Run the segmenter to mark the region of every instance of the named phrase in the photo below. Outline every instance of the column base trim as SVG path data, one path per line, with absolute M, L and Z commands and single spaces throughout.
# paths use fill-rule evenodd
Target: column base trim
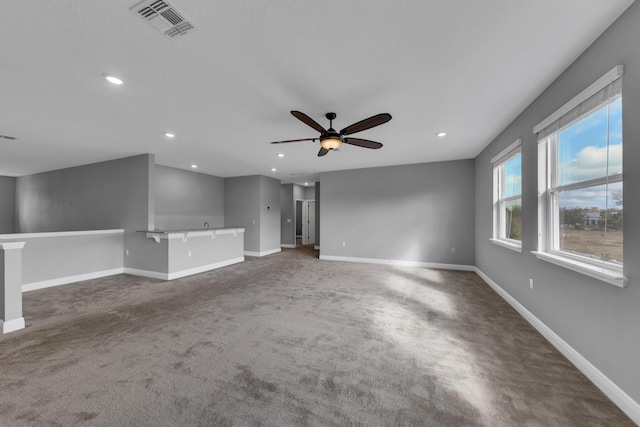
M 25 328 L 25 321 L 23 317 L 19 317 L 21 318 L 13 319 L 8 321 L 0 320 L 0 330 L 2 334 L 8 333 L 19 330 Z

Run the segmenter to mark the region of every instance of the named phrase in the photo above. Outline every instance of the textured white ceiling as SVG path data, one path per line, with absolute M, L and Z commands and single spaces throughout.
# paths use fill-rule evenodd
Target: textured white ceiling
M 315 178 L 319 172 L 353 168 L 473 158 L 634 1 L 630 0 L 423 0 L 419 1 L 357 0 L 344 1 L 170 0 L 199 30 L 178 40 L 167 39 L 129 10 L 138 0 L 80 1 L 11 0 L 2 2 L 0 49 L 0 134 L 19 138 L 14 141 L 0 139 L 0 175 L 17 176 L 145 153 L 154 153 L 157 163 L 184 169 L 197 162 L 198 171 L 222 177 L 262 174 L 292 183 Z M 394 118 L 385 125 L 354 135 L 386 144 L 380 151 L 347 146 L 318 159 L 318 142 L 271 145 L 274 140 L 315 137 L 317 133 L 290 115 L 289 110 L 300 110 L 326 126 L 325 112 L 336 111 L 335 129 L 381 112 L 389 112 Z M 108 84 L 100 75 L 109 71 L 122 77 L 126 83 L 119 87 Z M 169 141 L 162 134 L 171 130 L 178 137 Z M 449 133 L 444 139 L 434 136 L 441 129 Z

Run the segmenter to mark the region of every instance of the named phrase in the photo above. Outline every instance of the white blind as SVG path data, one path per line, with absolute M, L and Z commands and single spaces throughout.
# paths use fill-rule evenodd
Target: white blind
M 495 166 L 497 164 L 509 159 L 511 157 L 520 152 L 521 142 L 520 138 L 514 142 L 504 149 L 499 153 L 491 159 L 491 164 Z
M 557 110 L 544 120 L 534 127 L 534 133 L 538 133 L 538 141 L 544 140 L 549 136 L 561 130 L 605 104 L 621 95 L 623 66 L 619 64 L 575 97 Z

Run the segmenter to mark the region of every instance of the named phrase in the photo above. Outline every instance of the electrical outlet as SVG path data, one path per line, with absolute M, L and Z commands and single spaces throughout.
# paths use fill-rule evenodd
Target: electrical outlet
M 532 278 L 530 278 L 529 281 L 529 285 L 530 289 L 533 289 L 534 285 L 534 282 Z
M 191 257 L 192 256 L 192 252 L 190 251 L 188 251 L 188 257 Z
M 342 242 L 342 247 L 346 247 L 346 242 Z
M 451 253 L 455 253 L 456 252 L 456 248 L 454 247 L 451 248 Z
M 129 252 L 128 248 L 125 252 L 125 253 L 128 257 L 129 254 Z

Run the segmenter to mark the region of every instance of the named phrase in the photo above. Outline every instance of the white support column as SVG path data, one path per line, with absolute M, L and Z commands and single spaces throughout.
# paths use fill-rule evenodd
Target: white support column
M 6 243 L 0 243 L 0 332 L 6 333 L 25 328 L 25 322 L 22 316 L 22 252 L 25 242 L 10 242 Z

